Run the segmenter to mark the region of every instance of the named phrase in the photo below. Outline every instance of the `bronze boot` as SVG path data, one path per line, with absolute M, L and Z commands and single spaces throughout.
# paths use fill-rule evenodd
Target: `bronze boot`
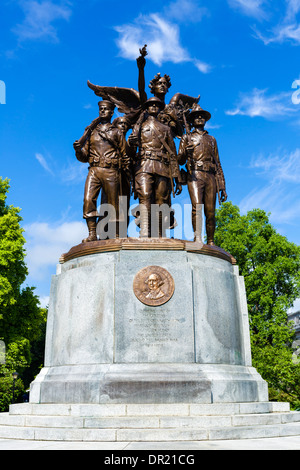
M 86 219 L 87 224 L 89 233 L 89 236 L 81 241 L 83 242 L 81 243 L 92 242 L 90 241 L 95 241 L 97 240 L 96 227 L 96 217 L 93 217 Z
M 207 245 L 214 246 L 214 236 L 215 228 L 214 223 L 207 223 L 206 226 L 207 241 Z

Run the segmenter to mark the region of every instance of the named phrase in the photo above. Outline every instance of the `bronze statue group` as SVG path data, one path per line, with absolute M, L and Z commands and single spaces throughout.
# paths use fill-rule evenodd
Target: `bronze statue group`
M 173 96 L 168 104 L 165 103 L 165 96 L 171 85 L 170 76 L 157 74 L 150 83 L 149 88 L 154 97 L 148 98 L 145 89 L 145 80 L 144 73 L 146 50 L 144 45 L 137 60 L 139 72 L 138 91 L 126 88 L 97 86 L 88 82 L 88 86 L 102 99 L 99 103 L 99 116 L 86 128 L 82 137 L 73 144 L 77 158 L 80 162 L 89 163 L 89 170 L 85 185 L 83 211 L 83 216 L 86 220 L 89 234 L 83 243 L 97 241 L 97 224 L 99 220 L 97 209 L 97 201 L 101 190 L 101 206 L 107 204 L 114 209 L 113 223 L 115 224 L 115 237 L 120 236 L 119 226 L 120 212 L 120 197 L 126 198 L 127 218 L 127 226 L 129 221 L 128 212 L 131 192 L 139 202 L 139 213 L 140 237 L 152 237 L 154 224 L 152 206 L 161 207 L 165 205 L 171 209 L 171 196 L 175 197 L 181 193 L 183 184 L 187 184 L 192 206 L 192 222 L 195 241 L 201 240 L 201 228 L 197 222 L 203 204 L 206 223 L 207 244 L 214 245 L 216 196 L 221 203 L 227 199 L 224 176 L 220 161 L 216 139 L 208 134 L 204 128 L 206 123 L 211 117 L 210 113 L 202 109 L 198 103 L 199 99 L 178 93 Z M 158 230 L 154 236 L 163 237 L 165 228 L 173 228 L 175 219 L 172 211 L 166 226 L 163 219 L 162 211 L 159 211 Z M 116 106 L 121 116 L 111 122 Z M 178 153 L 174 141 L 175 137 L 180 139 Z M 132 131 L 126 141 L 126 134 L 131 128 Z M 181 164 L 186 166 L 180 169 Z

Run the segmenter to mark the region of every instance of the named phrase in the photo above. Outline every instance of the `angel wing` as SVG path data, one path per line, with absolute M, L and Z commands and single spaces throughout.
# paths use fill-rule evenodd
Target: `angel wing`
M 101 86 L 95 85 L 88 81 L 87 83 L 89 88 L 91 88 L 97 96 L 101 97 L 102 99 L 109 100 L 114 103 L 117 107 L 119 112 L 125 114 L 129 114 L 137 110 L 141 105 L 139 92 L 132 88 L 109 87 L 105 86 Z

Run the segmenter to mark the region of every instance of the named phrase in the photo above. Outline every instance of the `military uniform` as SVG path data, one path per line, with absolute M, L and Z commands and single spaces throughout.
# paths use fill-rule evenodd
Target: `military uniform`
M 140 203 L 147 208 L 147 221 L 142 219 L 141 213 L 141 236 L 150 236 L 151 212 L 151 204 L 166 204 L 170 206 L 171 196 L 171 178 L 179 178 L 179 168 L 176 153 L 176 148 L 169 127 L 161 123 L 155 116 L 150 116 L 141 125 L 139 132 L 139 151 L 137 157 L 137 161 L 134 172 L 135 174 L 135 191 Z
M 80 150 L 76 150 L 76 155 L 77 159 L 83 162 L 89 162 L 89 172 L 86 181 L 84 193 L 83 216 L 86 220 L 93 219 L 98 216 L 97 209 L 97 199 L 101 189 L 105 192 L 107 198 L 106 202 L 112 205 L 118 214 L 118 200 L 120 189 L 120 170 L 129 168 L 129 160 L 125 152 L 125 147 L 126 143 L 122 132 L 110 123 L 100 124 L 92 131 L 90 136 Z
M 216 195 L 217 191 L 225 191 L 225 180 L 219 157 L 218 149 L 216 139 L 208 134 L 205 130 L 194 129 L 189 135 L 184 135 L 181 140 L 178 155 L 179 163 L 182 164 L 186 163 L 187 173 L 187 183 L 192 205 L 192 223 L 196 239 L 201 236 L 196 223 L 196 214 L 197 204 L 204 204 L 204 211 L 206 219 L 206 225 L 207 243 L 213 244 L 215 227 L 215 215 Z M 192 153 L 187 151 L 187 146 L 193 147 Z

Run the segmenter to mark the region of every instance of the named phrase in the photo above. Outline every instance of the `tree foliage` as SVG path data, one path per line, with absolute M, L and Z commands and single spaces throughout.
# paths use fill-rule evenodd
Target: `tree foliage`
M 236 259 L 242 276 L 244 276 L 247 295 L 253 364 L 268 383 L 271 399 L 287 400 L 296 406 L 300 406 L 300 365 L 292 361 L 293 353 L 292 344 L 294 336 L 294 331 L 288 319 L 287 312 L 293 305 L 294 301 L 300 296 L 300 247 L 289 241 L 275 230 L 269 221 L 269 215 L 260 209 L 251 210 L 245 215 L 241 215 L 239 208 L 228 201 L 217 210 L 215 243 L 233 255 Z
M 6 348 L 6 359 L 5 364 L 0 364 L 0 411 L 11 401 L 12 381 L 11 373 L 15 370 L 21 374 L 17 382 L 17 392 L 21 393 L 22 387 L 22 375 L 30 365 L 32 358 L 32 345 L 40 338 L 46 319 L 46 310 L 40 308 L 38 298 L 34 293 L 34 287 L 23 286 L 28 272 L 25 262 L 25 239 L 23 235 L 23 230 L 20 225 L 22 219 L 20 215 L 20 209 L 6 203 L 9 186 L 9 180 L 0 178 L 0 340 L 4 341 Z

